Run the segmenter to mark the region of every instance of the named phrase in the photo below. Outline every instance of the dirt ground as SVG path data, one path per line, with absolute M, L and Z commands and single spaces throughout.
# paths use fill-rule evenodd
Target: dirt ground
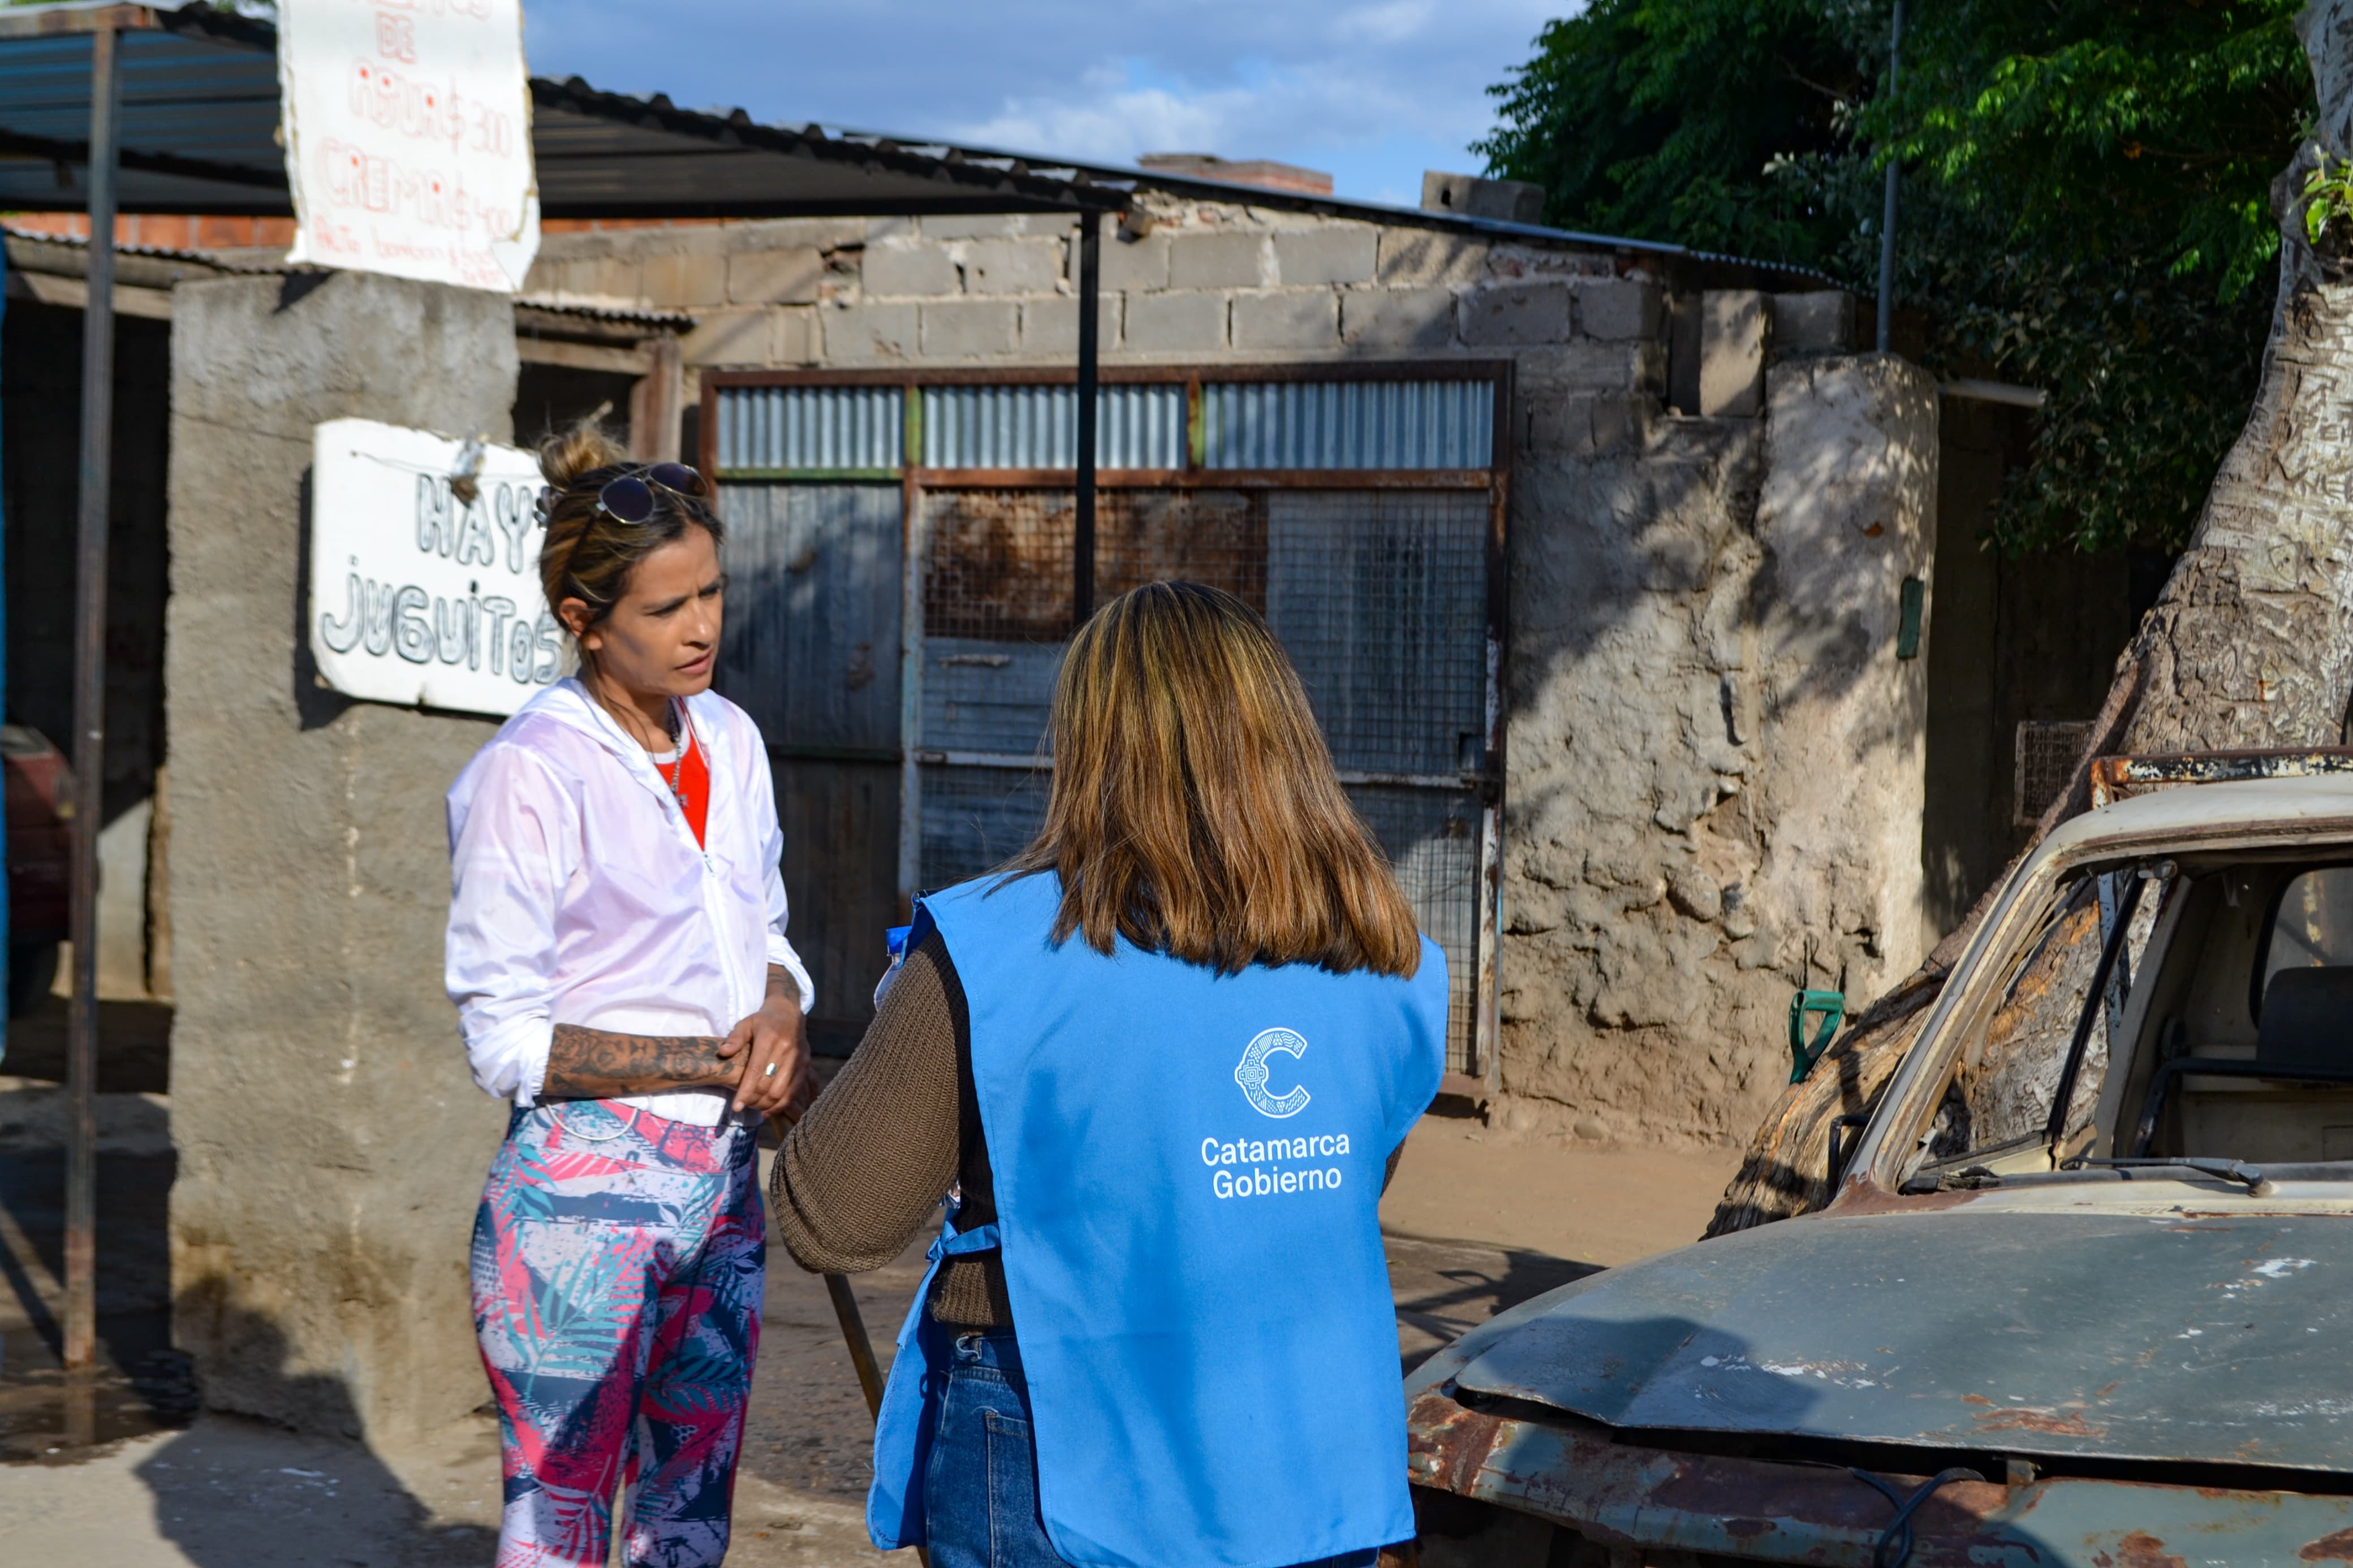
M 91 1568 L 438 1568 L 490 1562 L 499 1502 L 495 1428 L 486 1417 L 461 1422 L 411 1449 L 389 1453 L 213 1413 L 191 1419 L 195 1388 L 169 1343 L 163 1202 L 172 1171 L 168 1096 L 155 1091 L 100 1095 L 100 1313 L 109 1366 L 79 1394 L 89 1444 L 66 1442 L 70 1394 L 53 1357 L 60 1293 L 62 1093 L 50 1083 L 0 1076 L 0 1563 L 70 1562 Z M 1736 1163 L 1736 1152 L 1584 1152 L 1490 1134 L 1474 1120 L 1429 1117 L 1415 1132 L 1382 1209 L 1405 1365 L 1498 1310 L 1582 1275 L 1694 1239 Z M 733 1563 L 766 1568 L 875 1563 L 861 1526 L 871 1426 L 822 1282 L 794 1268 L 781 1252 L 773 1253 L 762 1352 L 739 1481 Z M 922 1271 L 920 1245 L 855 1285 L 870 1331 L 884 1356 Z

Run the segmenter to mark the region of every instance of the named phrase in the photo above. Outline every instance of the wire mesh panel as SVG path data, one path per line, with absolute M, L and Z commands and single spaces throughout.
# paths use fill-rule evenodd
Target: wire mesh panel
M 1483 764 L 1486 689 L 1487 499 L 1482 493 L 1384 490 L 1341 492 L 1276 491 L 1268 497 L 1268 620 L 1301 673 L 1339 766 L 1345 770 L 1419 774 L 1460 774 Z
M 1072 630 L 1074 503 L 1069 493 L 1022 489 L 956 489 L 927 492 L 923 500 L 926 552 L 923 586 L 924 632 L 927 638 L 977 638 L 994 641 L 1060 643 Z
M 1030 841 L 1043 819 L 1050 773 L 1043 766 L 1031 770 L 930 764 L 921 769 L 923 810 L 921 819 L 923 888 L 932 890 L 974 878 L 999 866 Z
M 1072 630 L 1074 503 L 1070 493 L 1028 489 L 960 489 L 931 491 L 925 500 L 927 549 L 923 623 L 927 637 L 1060 642 Z M 1264 492 L 1219 489 L 1118 489 L 1098 495 L 1095 583 L 1101 599 L 1153 581 L 1192 580 L 1230 591 L 1264 613 L 1267 607 L 1268 498 Z
M 1069 493 L 1020 489 L 953 489 L 926 492 L 920 502 L 925 540 L 923 584 L 923 632 L 914 744 L 923 757 L 959 753 L 1040 759 L 1035 769 L 932 761 L 920 767 L 916 884 L 924 890 L 947 886 L 996 867 L 1030 839 L 1043 816 L 1046 779 L 1044 744 L 1053 682 L 1072 627 L 1075 508 Z
M 2022 721 L 2016 726 L 2014 748 L 2013 819 L 2016 826 L 2034 826 L 2052 803 L 2072 782 L 2074 766 L 2089 740 L 2094 725 L 2091 721 Z
M 975 846 L 1026 843 L 1043 811 L 1043 794 L 991 794 L 1008 786 L 999 761 L 1044 755 L 1053 683 L 1072 626 L 1074 510 L 1069 493 L 1023 489 L 954 489 L 926 493 L 923 659 L 917 746 L 924 752 L 988 754 L 990 766 L 934 765 L 923 773 L 921 886 L 934 889 L 996 862 L 974 863 Z M 1098 497 L 1097 594 L 1105 598 L 1150 581 L 1189 580 L 1221 586 L 1263 610 L 1266 600 L 1266 497 L 1233 490 L 1121 489 Z M 950 788 L 958 824 L 954 829 L 934 823 L 934 775 Z
M 1448 1071 L 1471 1072 L 1476 1027 L 1477 952 L 1481 889 L 1481 798 L 1467 791 L 1380 785 L 1351 785 L 1347 793 L 1392 863 L 1422 931 L 1446 952 L 1449 986 Z
M 1264 491 L 1197 489 L 1193 490 L 1122 490 L 1099 499 L 1096 578 L 1098 597 L 1106 599 L 1153 581 L 1188 581 L 1225 589 L 1263 614 L 1267 609 L 1268 498 Z

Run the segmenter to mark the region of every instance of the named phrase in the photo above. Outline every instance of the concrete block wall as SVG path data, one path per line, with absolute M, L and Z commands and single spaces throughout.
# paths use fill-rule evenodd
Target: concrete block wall
M 314 685 L 304 639 L 304 516 L 315 422 L 350 416 L 506 440 L 517 375 L 512 302 L 495 294 L 340 273 L 191 281 L 174 291 L 172 356 L 166 708 L 172 785 L 169 894 L 176 994 L 171 1113 L 179 1162 L 170 1215 L 175 1342 L 193 1353 L 207 1403 L 307 1428 L 378 1439 L 412 1437 L 465 1415 L 487 1395 L 471 1330 L 467 1268 L 471 1218 L 506 1113 L 472 1086 L 440 974 L 449 885 L 442 796 L 496 721 L 344 700 Z
M 698 323 L 681 345 L 687 365 L 809 363 L 818 356 L 817 310 L 845 247 L 863 247 L 869 226 L 864 219 L 790 219 L 572 231 L 547 235 L 525 285 L 525 293 L 552 300 L 690 312 Z
M 1135 237 L 1103 219 L 1100 348 L 1107 360 L 1186 357 L 1364 358 L 1427 353 L 1487 356 L 1574 344 L 1660 341 L 1661 281 L 1645 272 L 1621 277 L 1611 255 L 1227 205 L 1145 198 L 1151 229 Z M 550 235 L 526 291 L 559 300 L 688 311 L 699 321 L 683 344 L 689 367 L 1065 362 L 1075 350 L 1076 221 L 1062 215 L 688 225 Z M 1630 394 L 1650 367 L 1619 358 Z

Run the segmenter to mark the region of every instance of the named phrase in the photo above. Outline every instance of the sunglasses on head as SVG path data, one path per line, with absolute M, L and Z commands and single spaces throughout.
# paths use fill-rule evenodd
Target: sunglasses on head
M 624 524 L 639 525 L 649 521 L 657 509 L 656 487 L 681 496 L 701 498 L 704 492 L 702 478 L 694 468 L 676 462 L 661 462 L 639 467 L 606 483 L 598 492 L 597 509 Z

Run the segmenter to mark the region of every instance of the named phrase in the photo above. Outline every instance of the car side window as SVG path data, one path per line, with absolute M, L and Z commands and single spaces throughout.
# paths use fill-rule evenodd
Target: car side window
M 2113 877 L 2085 876 L 2061 891 L 2035 932 L 2012 959 L 1997 1002 L 1962 1051 L 1929 1135 L 1928 1158 L 1940 1163 L 2041 1144 L 2107 932 L 2122 914 L 2128 873 Z M 2089 1121 L 2100 1100 L 2113 1040 L 2151 930 L 2158 899 L 2138 900 L 2119 960 L 2093 1011 L 2092 1025 L 2063 1125 L 2070 1133 Z
M 2250 995 L 2250 1016 L 2260 1019 L 2262 1000 L 2274 976 L 2290 968 L 2353 966 L 2353 865 L 2316 868 L 2300 872 L 2283 886 L 2272 914 Z

